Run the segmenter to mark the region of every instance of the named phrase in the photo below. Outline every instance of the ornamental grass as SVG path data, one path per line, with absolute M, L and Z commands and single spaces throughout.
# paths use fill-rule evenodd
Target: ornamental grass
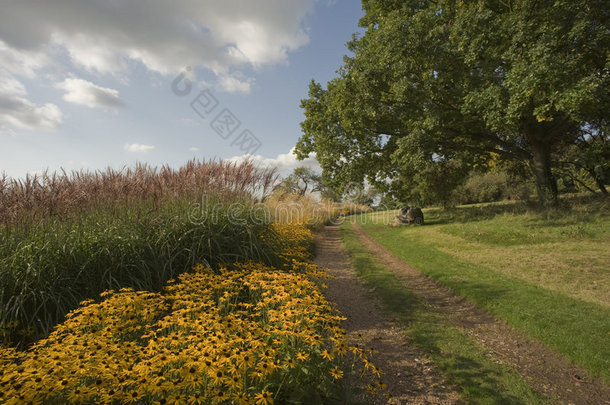
M 0 345 L 24 347 L 45 335 L 84 299 L 97 297 L 104 290 L 128 287 L 137 290 L 160 292 L 168 279 L 173 278 L 199 261 L 216 270 L 220 265 L 239 261 L 257 260 L 270 265 L 281 264 L 274 247 L 261 239 L 261 235 L 269 233 L 271 221 L 264 211 L 255 208 L 257 201 L 268 193 L 276 177 L 275 170 L 257 168 L 252 162 L 234 163 L 211 161 L 205 162 L 191 161 L 179 169 L 159 168 L 139 164 L 134 168 L 96 172 L 48 173 L 19 180 L 0 177 Z
M 20 223 L 24 221 L 37 221 L 47 218 L 69 218 L 89 208 L 110 207 L 138 204 L 148 201 L 160 206 L 175 199 L 199 197 L 202 193 L 232 199 L 236 197 L 253 196 L 264 197 L 270 192 L 278 177 L 275 169 L 260 168 L 252 161 L 247 160 L 240 163 L 212 160 L 200 161 L 193 159 L 176 170 L 168 166 L 156 167 L 138 163 L 135 167 L 125 167 L 119 170 L 109 168 L 104 171 L 45 172 L 40 175 L 29 175 L 24 179 L 12 179 L 4 175 L 0 176 L 0 224 Z

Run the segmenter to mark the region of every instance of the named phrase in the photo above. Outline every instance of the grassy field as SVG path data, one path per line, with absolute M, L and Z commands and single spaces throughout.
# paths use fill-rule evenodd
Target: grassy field
M 489 357 L 461 330 L 444 322 L 440 314 L 434 309 L 417 298 L 393 272 L 380 265 L 361 244 L 351 230 L 351 225 L 347 220 L 342 226 L 342 236 L 351 257 L 355 270 L 368 286 L 374 288 L 389 311 L 396 315 L 412 340 L 428 354 L 443 373 L 447 380 L 467 403 L 490 404 L 534 404 L 543 403 L 515 371 L 506 366 L 499 364 Z
M 593 202 L 585 204 L 574 204 L 571 209 L 537 212 L 515 204 L 467 207 L 459 207 L 451 211 L 425 210 L 426 226 L 391 228 L 383 223 L 388 213 L 376 213 L 359 217 L 362 227 L 379 242 L 399 257 L 496 316 L 547 345 L 606 381 L 610 381 L 610 347 L 609 343 L 610 320 L 610 268 L 610 216 L 607 202 Z

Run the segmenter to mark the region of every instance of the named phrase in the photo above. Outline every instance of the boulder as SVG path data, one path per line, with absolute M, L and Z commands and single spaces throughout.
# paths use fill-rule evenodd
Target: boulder
M 403 207 L 400 211 L 399 215 L 396 216 L 394 222 L 401 224 L 408 225 L 413 223 L 419 225 L 424 225 L 424 216 L 422 211 L 419 207 L 415 207 L 407 206 L 408 207 Z

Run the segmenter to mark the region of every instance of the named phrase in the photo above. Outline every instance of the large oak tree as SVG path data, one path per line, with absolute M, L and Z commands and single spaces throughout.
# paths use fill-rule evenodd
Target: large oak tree
M 303 132 L 295 152 L 302 158 L 315 151 L 328 180 L 339 186 L 367 178 L 371 184 L 399 193 L 435 175 L 450 185 L 458 183 L 469 167 L 492 158 L 525 163 L 531 170 L 542 203 L 557 198 L 557 185 L 552 171 L 557 154 L 566 148 L 588 142 L 594 137 L 602 158 L 608 153 L 608 124 L 610 116 L 610 5 L 606 0 L 494 0 L 460 1 L 363 0 L 365 15 L 360 22 L 366 33 L 347 44 L 352 56 L 345 57 L 343 66 L 325 88 L 314 81 L 310 84 L 309 97 L 301 102 L 306 118 L 302 125 Z

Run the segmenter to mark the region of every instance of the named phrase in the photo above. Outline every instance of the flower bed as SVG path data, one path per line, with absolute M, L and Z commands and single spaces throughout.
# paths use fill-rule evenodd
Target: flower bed
M 252 262 L 234 265 L 215 272 L 201 265 L 171 281 L 162 294 L 127 289 L 103 292 L 101 302 L 86 301 L 47 337 L 25 352 L 8 349 L 0 349 L 0 402 L 69 403 L 237 403 L 241 404 L 300 403 L 324 403 L 342 396 L 343 385 L 338 383 L 344 373 L 353 371 L 363 378 L 378 378 L 380 373 L 367 359 L 369 353 L 360 348 L 348 345 L 345 334 L 339 325 L 341 318 L 322 294 L 320 287 L 323 273 L 307 259 L 308 254 L 304 244 L 311 235 L 305 228 L 281 226 L 277 231 L 287 237 L 283 255 L 292 259 L 292 269 L 279 269 Z M 358 365 L 356 370 L 345 369 L 347 363 Z

